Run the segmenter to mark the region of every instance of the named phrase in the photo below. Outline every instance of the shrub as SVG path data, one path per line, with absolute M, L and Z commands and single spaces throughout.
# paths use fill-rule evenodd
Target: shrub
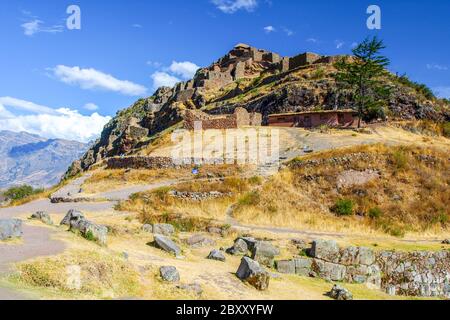
M 334 212 L 339 216 L 349 216 L 353 214 L 353 212 L 354 204 L 352 200 L 348 199 L 340 199 L 338 200 L 337 200 L 332 210 Z
M 4 194 L 8 199 L 15 200 L 21 200 L 32 195 L 43 192 L 43 189 L 35 189 L 32 187 L 28 185 L 24 185 L 22 186 L 9 188 Z
M 372 219 L 377 219 L 381 217 L 383 213 L 381 209 L 377 207 L 373 208 L 371 208 L 368 212 L 368 216 Z
M 396 150 L 398 151 L 394 151 L 392 155 L 393 157 L 394 164 L 397 169 L 406 169 L 408 165 L 408 159 L 406 153 L 402 150 Z
M 445 122 L 443 125 L 443 135 L 446 137 L 450 138 L 450 122 Z
M 260 200 L 260 195 L 257 191 L 253 191 L 245 194 L 238 200 L 238 205 L 241 206 L 250 206 L 259 204 Z

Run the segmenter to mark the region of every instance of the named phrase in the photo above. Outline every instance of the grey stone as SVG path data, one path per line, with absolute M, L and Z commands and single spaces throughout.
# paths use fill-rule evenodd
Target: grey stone
M 446 239 L 442 241 L 442 244 L 450 245 L 450 239 Z
M 347 289 L 343 287 L 338 285 L 334 285 L 332 289 L 328 294 L 330 297 L 336 300 L 353 300 L 353 296 L 351 292 Z
M 169 282 L 176 282 L 180 281 L 180 276 L 178 270 L 173 266 L 164 266 L 160 268 L 160 275 L 163 280 Z
M 214 240 L 209 238 L 205 236 L 200 234 L 196 234 L 187 239 L 186 242 L 189 246 L 196 248 L 207 246 L 213 246 L 217 243 Z
M 79 230 L 83 237 L 89 239 L 91 236 L 97 242 L 101 245 L 107 245 L 107 240 L 108 228 L 104 226 L 96 224 L 87 220 L 83 219 L 79 221 L 71 220 L 70 230 Z
M 296 269 L 295 266 L 295 261 L 293 260 L 279 260 L 281 261 L 276 261 L 276 269 L 279 273 L 288 274 L 295 274 Z
M 153 233 L 155 234 L 159 234 L 167 236 L 172 236 L 170 235 L 174 234 L 175 230 L 172 224 L 154 224 L 153 227 Z
M 153 233 L 153 226 L 149 224 L 145 224 L 142 226 L 142 230 L 145 232 L 149 233 Z
M 159 248 L 165 251 L 173 254 L 177 257 L 181 255 L 181 250 L 178 245 L 177 245 L 170 239 L 165 236 L 161 235 L 155 235 L 155 245 Z
M 307 258 L 303 258 L 299 257 L 299 258 L 294 259 L 295 265 L 295 272 L 297 275 L 304 276 L 310 276 L 310 275 L 312 271 L 312 259 Z
M 22 231 L 22 221 L 17 219 L 6 219 L 4 220 L 0 220 L 0 240 L 5 240 L 14 238 L 18 238 L 22 237 L 23 232 Z
M 241 237 L 238 239 L 242 239 L 247 244 L 248 250 L 252 251 L 257 243 L 258 241 L 252 237 Z
M 327 279 L 334 281 L 342 281 L 345 279 L 346 273 L 346 267 L 342 265 L 332 263 L 316 259 L 314 259 L 312 265 L 312 270 L 317 273 L 320 278 Z
M 53 222 L 48 213 L 41 211 L 39 211 L 35 213 L 29 218 L 33 220 L 38 220 L 44 223 L 45 224 L 49 225 L 53 225 Z
M 262 291 L 267 290 L 269 285 L 270 277 L 269 273 L 261 267 L 259 263 L 247 257 L 243 257 L 240 265 L 236 273 L 237 277 L 243 281 L 245 281 L 254 287 L 258 290 Z
M 376 258 L 374 252 L 370 248 L 362 247 L 349 247 L 341 250 L 340 255 L 339 264 L 343 264 L 348 266 L 361 264 L 366 266 L 374 264 Z
M 265 241 L 258 241 L 254 246 L 252 250 L 252 259 L 257 261 L 262 264 L 269 267 L 272 267 L 274 263 L 274 257 L 280 254 L 280 250 L 274 246 L 270 243 Z
M 228 248 L 226 251 L 226 253 L 233 255 L 243 255 L 248 253 L 248 247 L 247 243 L 243 240 L 239 238 L 234 242 L 234 243 L 232 247 Z
M 60 221 L 60 225 L 65 225 L 70 226 L 72 221 L 77 222 L 82 220 L 85 219 L 84 215 L 82 212 L 72 209 L 68 211 L 68 212 L 61 222 Z
M 215 249 L 211 251 L 208 256 L 207 259 L 221 261 L 221 262 L 225 262 L 226 259 L 224 254 L 220 251 Z
M 397 291 L 395 286 L 393 285 L 388 285 L 386 288 L 386 293 L 391 296 L 395 296 L 396 295 L 396 291 Z
M 316 258 L 330 262 L 337 263 L 339 260 L 340 255 L 340 251 L 336 241 L 332 240 L 314 240 L 312 243 L 312 247 L 310 251 L 310 255 L 314 258 Z

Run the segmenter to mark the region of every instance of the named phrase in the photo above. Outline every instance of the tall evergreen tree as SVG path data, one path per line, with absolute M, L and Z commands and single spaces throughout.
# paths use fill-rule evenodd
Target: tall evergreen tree
M 381 79 L 387 74 L 386 68 L 390 63 L 389 59 L 379 52 L 385 48 L 382 40 L 375 38 L 367 38 L 360 44 L 353 49 L 353 58 L 346 57 L 339 60 L 335 65 L 338 71 L 335 78 L 339 88 L 352 94 L 359 117 L 358 127 L 361 127 L 361 119 L 370 120 L 377 117 L 384 116 L 383 107 L 389 95 L 389 89 Z

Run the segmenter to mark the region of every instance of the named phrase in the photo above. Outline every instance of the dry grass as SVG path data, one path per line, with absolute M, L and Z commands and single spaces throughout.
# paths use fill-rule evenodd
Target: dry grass
M 448 153 L 431 148 L 409 147 L 389 147 L 382 145 L 352 147 L 347 149 L 329 151 L 296 160 L 300 162 L 312 159 L 326 159 L 342 157 L 352 153 L 362 152 L 373 156 L 375 160 L 369 164 L 363 160 L 341 165 L 331 162 L 315 166 L 302 166 L 298 169 L 285 170 L 265 184 L 261 190 L 243 196 L 240 200 L 235 215 L 240 221 L 251 223 L 335 231 L 351 230 L 371 233 L 380 231 L 395 236 L 403 236 L 409 232 L 437 234 L 448 233 L 450 219 L 450 195 L 448 187 L 450 182 Z M 336 186 L 339 174 L 346 170 L 364 170 L 369 168 L 382 171 L 381 178 L 362 185 L 338 190 Z M 350 199 L 354 204 L 354 216 L 344 217 L 336 217 L 329 210 L 339 199 Z M 378 208 L 381 213 L 379 217 L 369 217 L 370 209 Z M 424 156 L 429 157 L 424 160 L 419 159 Z

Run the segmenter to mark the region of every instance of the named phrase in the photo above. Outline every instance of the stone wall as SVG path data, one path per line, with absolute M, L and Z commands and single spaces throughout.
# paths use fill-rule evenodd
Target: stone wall
M 307 257 L 297 257 L 291 260 L 276 261 L 277 270 L 282 273 L 295 274 L 306 276 L 317 277 L 333 281 L 366 284 L 372 287 L 381 289 L 392 295 L 402 295 L 432 297 L 437 296 L 450 298 L 450 252 L 446 251 L 434 252 L 400 252 L 388 251 L 374 252 L 371 248 L 359 247 L 350 247 L 341 249 L 334 240 L 316 240 L 312 242 L 312 247 L 305 250 Z
M 198 110 L 188 110 L 185 112 L 184 119 L 185 123 L 184 125 L 185 129 L 190 130 L 194 130 L 197 122 L 201 122 L 203 130 L 214 129 L 234 129 L 250 125 L 255 126 L 260 126 L 262 122 L 262 115 L 254 113 L 248 113 L 246 109 L 242 108 L 236 108 L 234 114 L 228 115 L 210 115 Z
M 135 156 L 130 157 L 118 157 L 110 158 L 106 160 L 107 168 L 110 169 L 160 169 L 175 168 L 176 166 L 173 162 L 172 158 L 168 157 L 153 157 Z

